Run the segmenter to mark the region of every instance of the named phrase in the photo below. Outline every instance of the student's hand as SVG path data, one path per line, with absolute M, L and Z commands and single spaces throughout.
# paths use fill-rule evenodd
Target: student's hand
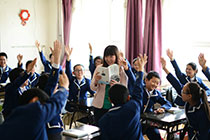
M 114 80 L 111 80 L 109 84 L 111 85 L 109 86 L 113 86 L 114 84 L 118 84 L 120 83 Z
M 65 46 L 65 52 L 67 61 L 70 61 L 71 53 L 72 55 L 73 48 L 68 47 L 70 46 Z
M 92 45 L 89 43 L 88 42 L 90 53 L 91 56 L 92 54 Z
M 170 61 L 174 60 L 173 59 L 173 51 L 169 49 L 166 50 L 166 51 L 168 58 L 169 56 Z
M 147 58 L 148 58 L 146 54 L 145 53 L 143 57 L 140 53 L 138 57 L 137 56 L 137 60 L 136 60 L 138 65 L 139 65 L 138 69 L 135 70 L 139 71 L 143 71 L 144 67 L 145 66 L 147 62 Z
M 121 67 L 122 65 L 124 69 L 127 70 L 128 70 L 128 65 L 126 61 L 123 57 L 119 57 L 119 58 L 118 62 Z
M 165 109 L 163 108 L 158 108 L 158 109 L 154 111 L 154 113 L 161 114 L 165 112 Z
M 207 69 L 206 62 L 206 60 L 203 53 L 200 53 L 198 59 L 200 65 L 204 71 Z
M 27 73 L 33 72 L 33 68 L 34 69 L 36 64 L 37 58 L 35 58 L 28 66 L 26 70 Z
M 18 64 L 21 64 L 22 63 L 23 55 L 19 54 L 17 56 Z
M 40 44 L 36 39 L 35 44 L 36 48 L 37 47 L 39 52 L 41 52 Z
M 59 84 L 60 86 L 66 88 L 64 89 L 68 89 L 69 85 L 69 80 L 67 76 L 63 70 L 61 75 L 60 73 L 59 82 Z
M 54 49 L 51 48 L 51 51 L 54 59 L 53 62 L 54 63 L 58 65 L 60 64 L 61 49 L 61 43 L 57 40 L 55 41 L 54 42 Z
M 98 83 L 98 82 L 102 77 L 102 76 L 98 74 L 101 72 L 96 72 L 96 73 L 94 77 L 95 82 L 94 83 L 96 86 Z
M 167 73 L 165 74 L 169 74 L 170 73 L 166 67 L 166 61 L 162 56 L 160 60 L 163 70 Z

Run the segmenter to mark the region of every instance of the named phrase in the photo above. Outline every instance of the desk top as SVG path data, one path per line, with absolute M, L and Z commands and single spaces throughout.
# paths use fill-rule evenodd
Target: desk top
M 83 139 L 90 139 L 96 137 L 100 135 L 99 128 L 95 126 L 85 124 L 81 123 L 77 123 L 78 126 L 72 129 L 66 130 L 63 131 L 63 133 L 62 140 L 68 140 Z M 77 131 L 74 131 L 75 130 Z M 69 132 L 71 133 L 68 133 Z
M 166 112 L 162 114 L 156 114 L 152 112 L 142 114 L 141 117 L 142 119 L 147 120 L 148 120 L 161 123 L 166 123 L 166 124 L 179 122 L 185 120 L 186 120 L 186 116 L 184 110 L 185 109 L 181 109 L 181 111 L 177 113 L 173 114 L 168 112 Z

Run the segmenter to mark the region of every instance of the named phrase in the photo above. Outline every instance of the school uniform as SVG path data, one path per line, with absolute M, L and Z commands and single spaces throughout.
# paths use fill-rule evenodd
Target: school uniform
M 196 76 L 193 78 L 192 79 L 185 74 L 181 72 L 181 71 L 178 66 L 178 65 L 175 60 L 175 59 L 172 61 L 171 62 L 175 70 L 175 73 L 181 84 L 185 85 L 186 83 L 191 82 L 197 82 L 200 86 L 201 87 L 205 90 L 207 95 L 210 95 L 210 89 L 203 83 L 202 79 Z
M 167 78 L 167 79 L 174 88 L 178 94 L 174 102 L 175 103 L 180 106 L 184 106 L 185 104 L 185 103 L 182 99 L 181 94 L 183 86 L 171 73 L 169 73 L 166 78 Z
M 23 140 L 46 140 L 48 139 L 46 129 L 46 123 L 48 122 L 57 115 L 58 115 L 60 111 L 63 106 L 68 95 L 68 91 L 64 88 L 60 88 L 45 104 L 42 104 L 38 101 L 34 103 L 29 103 L 29 104 L 17 107 L 11 114 L 4 122 L 0 127 L 0 132 L 1 140 L 16 140 L 14 139 Z
M 4 116 L 5 117 L 6 117 L 10 114 L 12 110 L 18 106 L 18 102 L 19 96 L 25 91 L 23 90 L 27 90 L 28 88 L 27 86 L 23 89 L 20 88 L 23 84 L 31 75 L 31 73 L 27 73 L 25 71 L 23 76 L 19 76 L 19 77 L 15 79 L 15 81 L 6 85 L 5 90 L 5 98 L 3 106 L 3 110 L 2 112 Z
M 92 55 L 90 55 L 89 58 L 89 70 L 91 74 L 91 80 L 92 78 L 94 73 L 96 66 L 95 68 L 94 60 Z
M 136 76 L 138 75 L 136 70 L 134 73 L 133 69 L 130 64 L 128 60 L 126 58 L 127 65 L 128 63 L 128 68 L 130 69 L 126 70 L 125 71 L 125 72 L 128 77 L 128 89 L 131 96 L 132 96 L 134 86 L 135 82 L 138 77 Z
M 210 122 L 207 117 L 207 115 L 204 108 L 203 102 L 201 99 L 200 102 L 194 106 L 193 107 L 188 104 L 190 103 L 185 103 L 185 111 L 186 117 L 188 121 L 189 125 L 188 134 L 190 140 L 205 140 L 210 139 Z M 170 84 L 172 79 L 173 81 L 174 79 L 173 84 L 174 88 L 176 89 L 177 93 L 181 95 L 181 93 L 183 86 L 170 72 L 167 76 L 167 79 L 169 79 Z
M 63 130 L 63 124 L 60 114 L 61 114 L 61 110 L 59 110 L 58 114 L 47 123 L 47 132 L 49 139 L 61 139 L 61 133 Z M 59 76 L 59 67 L 54 67 L 56 66 L 52 65 L 52 69 L 46 86 L 44 90 L 49 96 L 50 97 L 54 96 L 53 95 L 53 93 L 57 84 L 58 84 Z
M 90 86 L 91 80 L 87 78 L 83 77 L 84 78 L 80 81 L 78 81 L 78 79 L 74 76 L 72 75 L 71 64 L 71 59 L 70 61 L 66 61 L 66 73 L 68 77 L 70 82 L 69 89 L 69 94 L 70 92 L 68 99 L 71 102 L 75 102 L 75 103 L 79 102 L 81 104 L 86 105 L 87 97 L 87 92 L 88 92 L 92 95 L 94 95 L 95 92 L 94 91 L 90 89 Z
M 161 106 L 161 108 L 163 108 L 167 110 L 170 109 L 172 105 L 171 105 L 169 101 L 167 101 L 163 96 L 162 98 L 161 92 L 155 89 L 153 91 L 149 91 L 147 90 L 145 85 L 144 84 L 143 93 L 143 100 L 144 110 L 143 108 L 142 113 L 147 112 L 154 112 L 153 108 L 155 103 L 159 103 Z M 160 139 L 161 140 L 161 137 L 159 132 L 157 128 L 148 127 L 149 128 L 145 129 L 145 132 L 148 138 L 152 140 L 156 140 Z
M 210 80 L 210 70 L 208 66 L 206 70 L 207 71 L 203 71 L 202 69 L 202 71 L 207 78 L 209 82 Z
M 133 95 L 130 101 L 122 105 L 116 106 L 112 108 L 105 114 L 102 117 L 99 121 L 99 125 L 101 133 L 101 139 L 104 140 L 118 140 L 116 139 L 123 140 L 143 140 L 142 129 L 141 123 L 140 120 L 140 113 L 143 107 L 142 104 L 142 82 L 143 72 L 139 72 L 139 78 L 136 82 L 133 91 Z
M 28 85 L 26 85 L 30 88 L 35 87 L 38 82 L 38 81 L 40 74 L 39 74 L 35 72 L 30 76 L 30 78 L 28 80 Z M 21 63 L 20 65 L 18 62 L 17 67 L 19 68 L 23 68 L 23 64 Z
M 6 66 L 3 70 L 2 66 L 0 69 L 1 71 L 0 75 L 1 73 L 0 78 L 0 83 L 6 83 L 7 80 L 9 76 L 9 74 L 12 69 L 8 66 Z

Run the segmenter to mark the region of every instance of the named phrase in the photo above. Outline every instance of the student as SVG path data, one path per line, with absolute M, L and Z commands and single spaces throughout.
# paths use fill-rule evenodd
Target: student
M 99 65 L 101 65 L 103 60 L 101 56 L 96 56 L 93 60 L 92 51 L 92 47 L 90 43 L 89 44 L 90 53 L 89 62 L 89 70 L 91 74 L 91 78 L 92 78 L 96 67 Z
M 53 61 L 53 57 L 52 52 L 49 56 L 50 61 L 46 60 L 46 59 L 40 47 L 40 43 L 36 40 L 35 44 L 38 49 L 42 64 L 44 65 L 44 72 L 49 73 L 50 73 L 51 69 L 52 69 L 52 65 L 50 64 L 54 63 L 51 61 Z
M 164 113 L 166 109 L 167 110 L 170 109 L 172 105 L 171 105 L 169 101 L 167 101 L 163 96 L 162 98 L 161 92 L 157 90 L 157 88 L 160 82 L 160 77 L 158 73 L 154 71 L 150 71 L 146 76 L 144 83 L 145 81 L 145 83 L 143 91 L 143 103 L 144 107 L 142 111 L 142 113 L 147 112 Z M 145 125 L 143 127 L 143 131 L 147 136 L 150 140 L 161 140 L 161 137 L 158 129 L 156 128 L 149 127 Z M 162 106 L 157 109 L 158 110 L 153 110 L 154 104 L 156 103 L 158 103 Z
M 52 97 L 55 90 L 57 90 L 57 86 L 59 77 L 59 71 L 61 51 L 61 45 L 57 39 L 54 43 L 54 48 L 52 51 L 54 55 L 53 60 L 52 69 L 49 76 L 48 73 L 45 73 L 40 76 L 38 84 L 36 86 L 41 89 L 45 91 L 49 96 L 50 97 Z M 47 131 L 48 139 L 51 140 L 62 140 L 61 133 L 63 130 L 63 124 L 60 115 L 61 111 L 60 109 L 60 113 L 53 118 L 47 124 Z
M 119 52 L 117 47 L 113 45 L 110 45 L 105 48 L 104 53 L 103 60 L 103 64 L 98 66 L 94 72 L 93 78 L 90 86 L 92 90 L 96 91 L 96 93 L 94 97 L 92 105 L 93 105 L 94 109 L 94 116 L 96 124 L 96 125 L 98 124 L 98 120 L 109 110 L 112 106 L 109 100 L 108 99 L 108 91 L 111 85 L 118 83 L 120 83 L 126 86 L 127 86 L 127 83 L 128 79 L 123 67 L 120 67 L 120 72 L 119 70 L 120 76 L 120 81 L 111 80 L 110 84 L 101 84 L 97 82 L 101 79 L 101 76 L 99 75 L 98 68 L 102 66 L 105 67 L 107 67 L 113 64 L 119 64 L 118 59 L 119 61 Z
M 161 61 L 163 69 L 166 73 L 167 75 L 167 79 L 172 85 L 176 90 L 179 95 L 181 95 L 182 98 L 185 103 L 185 111 L 188 123 L 189 123 L 188 134 L 189 139 L 192 140 L 205 140 L 210 139 L 210 110 L 206 95 L 205 90 L 200 87 L 198 83 L 194 82 L 186 83 L 188 84 L 183 85 L 170 73 L 166 67 L 166 61 L 162 58 L 161 57 Z
M 90 89 L 90 86 L 91 80 L 85 77 L 84 74 L 84 66 L 80 64 L 76 64 L 73 68 L 73 72 L 72 73 L 71 66 L 71 55 L 73 48 L 69 48 L 69 46 L 67 46 L 65 47 L 66 59 L 66 73 L 69 79 L 70 83 L 69 89 L 69 93 L 70 93 L 68 98 L 69 102 L 67 102 L 67 104 L 71 102 L 78 103 L 83 105 L 87 105 L 87 92 L 88 92 L 93 96 L 95 92 Z M 73 75 L 74 73 L 74 77 Z M 69 109 L 68 111 L 70 111 Z
M 2 112 L 5 119 L 6 119 L 13 109 L 17 107 L 18 105 L 18 100 L 19 96 L 21 96 L 24 91 L 28 89 L 27 87 L 28 83 L 28 79 L 31 75 L 32 70 L 34 67 L 36 63 L 37 59 L 35 58 L 32 63 L 29 64 L 28 69 L 24 70 L 19 68 L 16 68 L 11 71 L 9 75 L 10 83 L 6 85 L 5 90 L 5 97 L 3 106 L 3 110 Z
M 30 88 L 35 87 L 35 86 L 38 82 L 38 81 L 40 74 L 36 73 L 35 70 L 35 66 L 32 70 L 32 74 L 28 80 L 28 85 L 26 85 Z M 17 58 L 18 60 L 18 68 L 22 68 L 23 66 L 22 60 L 23 56 L 24 55 L 18 54 Z M 32 61 L 32 60 L 28 60 L 26 63 L 26 70 L 28 66 Z
M 177 64 L 174 58 L 173 57 L 173 50 L 172 52 L 169 48 L 167 51 L 168 58 L 169 57 L 172 64 L 175 70 L 176 75 L 180 82 L 180 83 L 184 85 L 189 82 L 196 82 L 206 91 L 207 95 L 210 95 L 210 89 L 203 83 L 202 79 L 196 76 L 198 69 L 197 71 L 197 67 L 196 64 L 192 62 L 187 64 L 186 69 L 186 74 L 182 73 Z
M 109 98 L 110 100 L 114 105 L 105 115 L 101 117 L 99 121 L 99 125 L 101 133 L 101 139 L 104 140 L 117 140 L 115 139 L 126 140 L 130 139 L 133 140 L 143 140 L 141 123 L 140 120 L 140 113 L 143 107 L 143 102 L 142 104 L 143 96 L 142 98 L 143 78 L 143 68 L 147 61 L 147 56 L 145 55 L 143 56 L 139 56 L 142 58 L 137 60 L 139 65 L 139 67 L 137 70 L 138 78 L 136 81 L 133 92 L 133 95 L 130 101 L 130 98 L 128 89 L 123 85 L 121 84 L 116 84 L 112 86 L 109 90 Z
M 12 70 L 7 64 L 7 58 L 8 58 L 6 53 L 2 52 L 0 52 L 0 83 L 6 83 L 7 79 L 8 79 L 10 71 Z
M 67 89 L 69 85 L 68 79 L 64 72 L 60 77 L 59 81 L 60 87 L 58 91 L 49 99 L 45 92 L 40 89 L 34 88 L 28 90 L 24 92 L 22 96 L 20 98 L 20 106 L 15 109 L 14 110 L 11 114 L 4 122 L 0 127 L 0 132 L 1 140 L 12 140 L 16 139 L 23 140 L 46 140 L 48 139 L 46 131 L 46 123 L 53 119 L 56 115 L 58 115 L 65 102 L 68 95 L 68 93 Z

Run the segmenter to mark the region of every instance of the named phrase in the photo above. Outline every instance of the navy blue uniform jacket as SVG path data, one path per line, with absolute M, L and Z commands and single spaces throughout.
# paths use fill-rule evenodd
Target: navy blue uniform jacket
M 1 126 L 0 124 L 0 132 L 1 140 L 48 140 L 47 134 L 46 131 L 46 123 L 56 116 L 59 113 L 65 102 L 68 94 L 68 91 L 63 88 L 62 88 L 57 91 L 57 93 L 52 96 L 45 104 L 42 104 L 38 101 L 34 103 L 30 103 L 26 105 L 17 107 L 5 121 Z
M 181 84 L 185 85 L 187 83 L 192 81 L 190 79 L 186 74 L 182 73 L 177 64 L 175 60 L 171 61 L 171 62 L 175 70 L 175 73 Z M 205 90 L 207 95 L 210 95 L 210 89 L 203 83 L 202 79 L 196 76 L 195 78 L 197 83 Z
M 143 106 L 142 105 L 142 82 L 143 72 L 139 72 L 139 77 L 136 81 L 133 91 L 133 95 L 130 101 L 129 101 L 121 106 L 114 106 L 116 107 L 110 109 L 99 121 L 99 125 L 101 132 L 101 136 L 102 140 L 143 140 L 142 132 L 142 128 L 140 120 L 140 113 Z
M 69 95 L 68 100 L 71 101 L 77 102 L 78 100 L 79 99 L 79 102 L 85 102 L 87 99 L 87 92 L 88 92 L 93 95 L 95 92 L 90 89 L 90 83 L 91 83 L 90 79 L 88 79 L 84 77 L 79 85 L 78 81 L 75 76 L 72 75 L 71 66 L 71 61 L 66 61 L 66 73 L 68 77 L 70 82 L 69 91 Z M 79 95 L 79 98 L 78 97 Z
M 189 123 L 189 129 L 188 136 L 189 134 L 189 139 L 193 139 L 194 136 L 194 139 L 203 140 L 209 140 L 210 138 L 210 122 L 208 119 L 204 109 L 203 102 L 201 99 L 200 102 L 196 105 L 192 107 L 190 107 L 189 103 L 186 103 L 185 106 L 185 111 L 187 119 Z M 181 96 L 181 94 L 183 86 L 170 72 L 167 76 L 167 79 L 170 79 L 170 81 L 173 80 L 173 84 L 172 86 L 176 89 L 177 93 Z
M 9 67 L 7 65 L 5 69 L 4 69 L 2 74 L 0 78 L 0 83 L 5 83 L 7 80 L 9 76 L 9 74 L 12 69 Z

